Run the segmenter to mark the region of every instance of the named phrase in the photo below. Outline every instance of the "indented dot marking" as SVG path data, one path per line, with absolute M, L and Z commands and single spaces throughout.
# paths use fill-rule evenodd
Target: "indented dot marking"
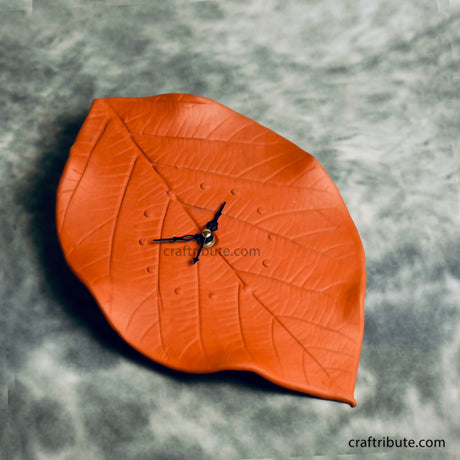
M 147 268 L 147 272 L 149 273 L 153 273 L 155 272 L 155 268 L 152 266 L 148 266 Z
M 267 259 L 265 261 L 264 259 L 262 263 L 263 265 L 263 266 L 268 268 L 269 267 L 271 266 L 271 261 Z
M 139 245 L 144 246 L 146 244 L 146 240 L 142 238 L 141 238 L 139 240 L 138 239 Z
M 257 210 L 257 212 L 260 216 L 261 215 L 265 214 L 266 210 L 265 212 L 265 208 L 261 207 L 260 206 Z
M 231 193 L 234 197 L 235 196 L 239 194 L 239 192 L 237 188 L 233 188 L 232 190 L 231 188 Z
M 200 184 L 200 188 L 203 190 L 207 190 L 209 189 L 209 185 L 206 183 L 204 182 Z
M 174 191 L 170 190 L 169 191 L 168 189 L 167 194 L 170 198 L 174 198 L 175 196 L 175 195 Z
M 152 214 L 151 210 L 145 210 L 144 212 L 144 216 L 146 217 L 150 217 Z
M 273 241 L 275 240 L 275 236 L 272 234 L 268 234 L 267 237 L 269 240 Z
M 182 293 L 183 292 L 181 287 L 177 287 L 176 289 L 175 287 L 174 293 L 177 295 L 181 295 Z
M 209 292 L 208 296 L 210 300 L 211 299 L 212 300 L 216 298 L 216 294 L 213 292 Z
M 252 289 L 249 285 L 243 285 L 243 291 L 249 294 L 252 294 L 253 290 Z

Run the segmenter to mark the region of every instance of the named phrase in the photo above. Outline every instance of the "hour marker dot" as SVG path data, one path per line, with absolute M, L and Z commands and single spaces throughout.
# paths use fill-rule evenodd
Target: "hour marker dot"
M 234 188 L 232 189 L 231 190 L 231 194 L 234 196 L 238 195 L 239 193 L 238 189 Z
M 264 214 L 265 214 L 266 211 L 265 210 L 263 207 L 259 207 L 257 210 L 257 213 L 261 215 Z
M 152 266 L 148 266 L 147 268 L 147 272 L 152 273 L 156 272 L 155 271 L 155 268 Z
M 177 287 L 174 291 L 175 294 L 178 295 L 182 294 L 182 289 L 181 287 Z
M 267 268 L 271 266 L 271 261 L 269 260 L 264 260 L 262 263 L 264 267 L 268 267 Z

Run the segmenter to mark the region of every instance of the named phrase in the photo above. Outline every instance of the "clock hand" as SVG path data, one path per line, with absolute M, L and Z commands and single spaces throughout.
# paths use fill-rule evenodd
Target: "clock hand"
M 198 251 L 196 257 L 194 257 L 193 262 L 195 265 L 199 260 L 199 256 L 204 246 L 211 247 L 214 243 L 214 238 L 212 232 L 217 231 L 218 227 L 218 220 L 226 203 L 225 201 L 220 207 L 216 213 L 213 219 L 207 223 L 205 228 L 202 233 L 202 238 L 200 242 L 200 246 Z
M 204 247 L 212 247 L 215 241 L 212 232 L 217 231 L 218 227 L 218 220 L 221 215 L 226 202 L 224 202 L 215 214 L 213 220 L 209 221 L 206 225 L 202 232 L 197 234 L 189 234 L 177 237 L 178 236 L 174 236 L 170 238 L 166 238 L 154 239 L 153 242 L 168 242 L 185 241 L 189 241 L 196 240 L 200 246 L 197 253 L 196 257 L 193 258 L 193 263 L 195 264 L 199 261 L 199 257 Z
M 196 256 L 193 260 L 194 265 L 199 261 L 199 256 L 204 246 L 211 245 L 214 243 L 214 239 L 212 233 L 209 229 L 204 229 L 201 234 L 191 234 L 178 237 L 175 236 L 171 238 L 158 239 L 154 239 L 153 242 L 169 242 L 184 241 L 188 241 L 197 240 L 200 246 Z
M 206 228 L 213 232 L 218 230 L 218 220 L 221 215 L 223 209 L 226 204 L 226 202 L 224 202 L 220 207 L 216 213 L 213 219 L 206 224 Z
M 187 234 L 189 235 L 179 236 L 180 237 L 174 236 L 171 238 L 158 239 L 154 239 L 153 242 L 167 242 L 186 241 L 199 240 L 202 235 L 200 234 Z
M 196 264 L 199 260 L 199 256 L 203 248 L 204 244 L 204 238 L 203 238 L 200 244 L 200 246 L 198 250 L 197 254 L 193 259 L 193 264 Z

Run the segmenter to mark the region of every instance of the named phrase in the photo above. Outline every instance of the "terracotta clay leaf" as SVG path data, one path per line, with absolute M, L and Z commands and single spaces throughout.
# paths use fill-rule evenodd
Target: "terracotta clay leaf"
M 319 163 L 309 154 L 272 131 L 210 99 L 184 94 L 171 94 L 145 98 L 113 98 L 96 100 L 73 146 L 59 186 L 57 200 L 57 228 L 64 254 L 72 269 L 93 294 L 110 324 L 129 344 L 154 361 L 178 370 L 200 373 L 231 369 L 253 371 L 284 387 L 325 398 L 356 404 L 353 396 L 364 327 L 365 268 L 362 242 L 336 187 Z M 197 265 L 191 263 L 197 242 L 152 243 L 153 239 L 200 233 L 222 203 L 226 201 L 215 236 L 218 241 L 208 254 L 204 250 Z

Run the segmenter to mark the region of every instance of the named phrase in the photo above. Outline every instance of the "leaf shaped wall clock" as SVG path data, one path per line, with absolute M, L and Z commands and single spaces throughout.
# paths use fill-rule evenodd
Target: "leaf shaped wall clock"
M 112 327 L 133 347 L 157 363 L 182 371 L 204 373 L 225 370 L 249 370 L 290 389 L 355 405 L 354 390 L 364 327 L 365 265 L 361 240 L 337 188 L 316 159 L 276 133 L 210 99 L 184 94 L 168 94 L 144 98 L 112 98 L 95 100 L 71 150 L 57 193 L 57 228 L 62 249 L 71 268 L 92 293 Z

